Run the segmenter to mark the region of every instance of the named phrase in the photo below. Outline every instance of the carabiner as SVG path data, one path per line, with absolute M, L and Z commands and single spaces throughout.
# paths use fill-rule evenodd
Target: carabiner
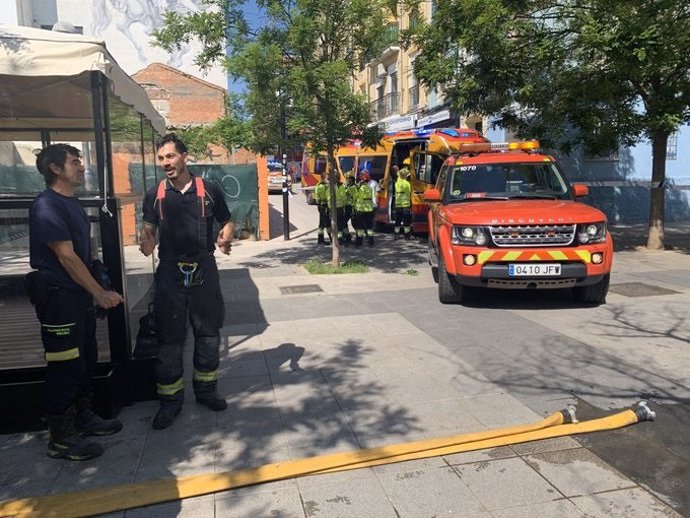
M 196 270 L 198 266 L 198 262 L 190 263 L 182 262 L 178 262 L 177 265 L 179 269 L 183 275 L 183 279 L 184 287 L 187 288 L 190 286 L 191 280 L 193 274 Z

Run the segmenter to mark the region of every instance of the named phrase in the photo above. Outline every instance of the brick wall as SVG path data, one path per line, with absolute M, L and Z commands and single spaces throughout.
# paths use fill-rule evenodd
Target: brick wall
M 211 123 L 225 114 L 225 90 L 217 86 L 165 65 L 155 62 L 132 76 L 135 81 L 143 86 L 155 106 L 165 119 L 167 127 L 180 128 Z

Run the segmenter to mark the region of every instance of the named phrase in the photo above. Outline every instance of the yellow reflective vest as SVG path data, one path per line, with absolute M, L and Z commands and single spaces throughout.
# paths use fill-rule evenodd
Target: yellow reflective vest
M 395 185 L 395 206 L 398 208 L 409 208 L 411 205 L 411 186 L 410 182 L 406 179 L 402 178 L 397 178 Z

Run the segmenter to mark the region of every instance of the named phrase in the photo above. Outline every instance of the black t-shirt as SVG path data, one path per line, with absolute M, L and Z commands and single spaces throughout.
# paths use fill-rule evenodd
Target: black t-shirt
M 158 185 L 149 189 L 145 196 L 143 206 L 143 221 L 159 227 L 159 258 L 164 259 L 173 259 L 194 258 L 206 252 L 212 252 L 215 248 L 215 240 L 213 232 L 213 220 L 222 225 L 231 220 L 231 214 L 220 189 L 215 183 L 204 181 L 205 190 L 206 248 L 202 249 L 199 233 L 199 225 L 200 211 L 197 199 L 197 193 L 193 174 L 192 183 L 188 190 L 183 193 L 173 187 L 171 183 L 166 180 L 166 195 L 163 201 L 163 218 L 161 222 L 157 198 Z
M 77 198 L 62 195 L 49 188 L 36 197 L 30 208 L 29 215 L 30 245 L 30 264 L 32 268 L 40 270 L 44 275 L 45 280 L 53 285 L 72 289 L 82 289 L 79 285 L 73 280 L 59 262 L 58 258 L 48 245 L 49 242 L 71 241 L 75 252 L 89 268 L 91 258 L 90 239 L 90 226 L 87 214 Z

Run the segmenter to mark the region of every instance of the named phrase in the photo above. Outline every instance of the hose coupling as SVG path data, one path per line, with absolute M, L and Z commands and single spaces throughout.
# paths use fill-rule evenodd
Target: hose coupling
M 566 405 L 568 406 L 560 411 L 563 416 L 563 420 L 564 424 L 577 423 L 578 421 L 576 414 L 576 407 L 573 405 Z
M 654 421 L 656 418 L 656 413 L 649 407 L 648 402 L 643 400 L 636 403 L 632 408 L 638 418 L 638 422 L 647 421 Z

